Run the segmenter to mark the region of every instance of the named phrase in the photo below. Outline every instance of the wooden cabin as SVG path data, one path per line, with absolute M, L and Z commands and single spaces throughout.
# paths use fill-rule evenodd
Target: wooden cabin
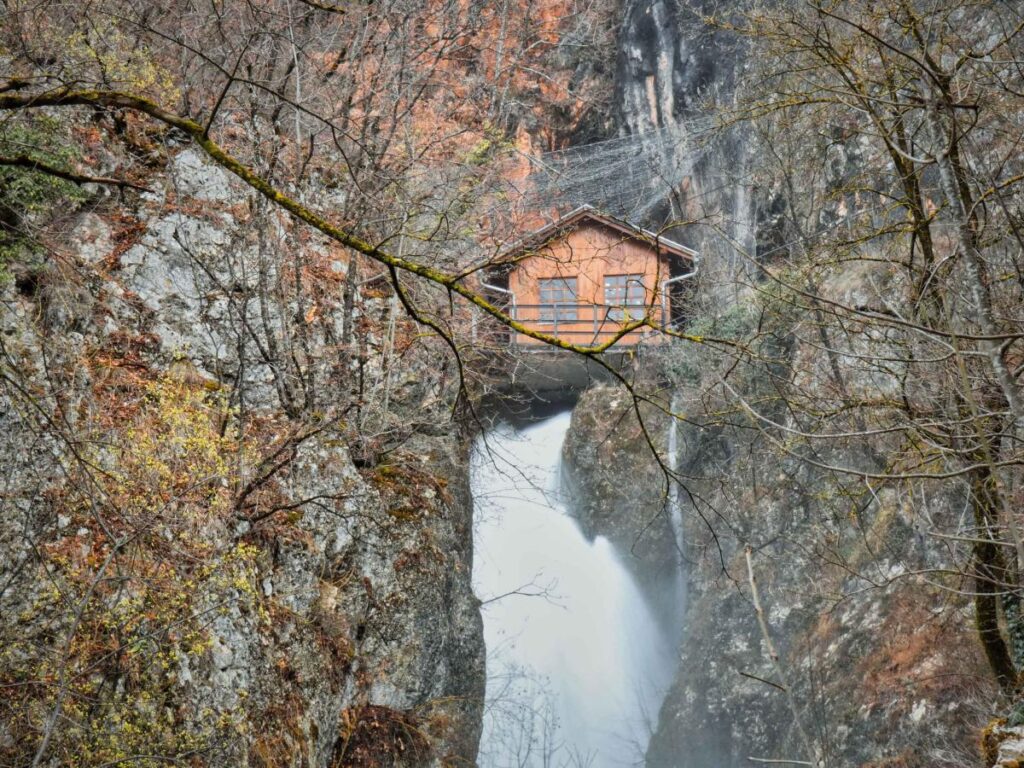
M 609 341 L 625 321 L 648 317 L 655 327 L 639 329 L 624 336 L 617 344 L 660 343 L 665 337 L 659 330 L 679 320 L 681 285 L 694 271 L 699 256 L 694 250 L 585 206 L 530 234 L 501 255 L 489 278 L 496 297 L 513 317 L 525 325 L 582 346 L 594 346 Z M 543 343 L 516 333 L 513 342 L 527 347 Z

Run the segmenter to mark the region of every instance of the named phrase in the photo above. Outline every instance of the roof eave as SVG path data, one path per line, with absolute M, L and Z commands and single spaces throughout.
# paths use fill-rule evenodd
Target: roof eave
M 534 246 L 548 242 L 562 231 L 583 219 L 588 218 L 655 247 L 659 252 L 663 249 L 675 255 L 692 261 L 700 256 L 697 251 L 653 232 L 633 225 L 597 211 L 592 205 L 584 204 L 574 209 L 562 217 L 536 230 L 498 254 L 495 266 L 510 263 L 503 260 L 523 253 Z

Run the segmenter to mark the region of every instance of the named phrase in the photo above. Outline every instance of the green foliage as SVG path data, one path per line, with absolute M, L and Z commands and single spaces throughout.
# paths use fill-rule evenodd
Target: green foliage
M 1016 701 L 1013 705 L 1009 713 L 1006 724 L 1010 727 L 1019 727 L 1024 724 L 1024 701 Z
M 700 337 L 709 337 L 744 342 L 749 342 L 756 331 L 760 314 L 760 307 L 754 302 L 730 304 L 722 313 L 701 315 L 693 319 L 685 329 L 688 334 Z M 666 369 L 673 380 L 690 387 L 700 381 L 702 372 L 710 370 L 716 355 L 709 347 L 687 343 L 671 344 L 665 361 Z
M 470 150 L 465 159 L 466 164 L 475 167 L 484 166 L 498 155 L 515 147 L 515 143 L 504 135 L 501 131 L 491 126 L 484 126 L 484 135 Z
M 759 315 L 758 307 L 753 303 L 735 303 L 730 305 L 721 313 L 713 316 L 707 315 L 696 318 L 687 330 L 691 334 L 704 337 L 708 336 L 738 341 L 748 339 L 756 329 Z
M 0 283 L 10 280 L 10 268 L 13 263 L 29 261 L 38 254 L 39 246 L 28 230 L 27 224 L 63 204 L 76 204 L 86 199 L 86 195 L 78 185 L 32 168 L 17 166 L 0 166 Z M 61 170 L 69 170 L 80 153 L 58 120 L 45 115 L 22 115 L 16 120 L 7 122 L 0 127 L 0 157 L 24 157 Z
M 148 47 L 140 44 L 137 35 L 124 33 L 113 20 L 101 17 L 90 17 L 88 25 L 72 33 L 62 44 L 63 51 L 73 65 L 81 71 L 93 74 L 96 79 L 112 90 L 122 91 L 145 96 L 159 103 L 172 104 L 181 96 L 173 75 L 155 59 Z

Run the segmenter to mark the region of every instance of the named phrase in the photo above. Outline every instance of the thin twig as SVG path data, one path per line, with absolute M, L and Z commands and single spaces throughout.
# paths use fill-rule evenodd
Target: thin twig
M 64 179 L 77 184 L 87 184 L 92 183 L 131 188 L 141 191 L 152 191 L 148 187 L 123 179 L 112 177 L 80 174 L 58 168 L 26 155 L 19 155 L 15 156 L 0 156 L 0 166 L 22 167 L 29 170 Z

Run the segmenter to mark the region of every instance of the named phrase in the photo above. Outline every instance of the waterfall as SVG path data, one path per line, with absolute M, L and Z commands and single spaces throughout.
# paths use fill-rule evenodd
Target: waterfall
M 684 553 L 685 536 L 680 486 L 676 479 L 679 466 L 679 420 L 676 415 L 680 406 L 678 395 L 673 395 L 670 406 L 670 416 L 668 428 L 666 456 L 666 465 L 669 471 L 667 495 L 667 508 L 677 550 L 678 581 L 677 586 L 676 607 L 680 623 L 685 614 L 687 591 L 687 577 Z
M 670 640 L 610 544 L 600 537 L 589 543 L 568 513 L 559 479 L 561 449 L 571 416 L 567 412 L 520 431 L 504 425 L 480 437 L 473 455 L 472 483 L 476 516 L 474 586 L 483 603 L 488 678 L 484 731 L 479 764 L 488 768 L 556 766 L 590 766 L 594 768 L 631 765 L 641 762 L 663 698 L 674 673 L 675 661 Z
M 679 485 L 674 479 L 678 469 L 678 420 L 675 415 L 678 407 L 678 399 L 674 395 L 670 407 L 671 413 L 668 430 L 666 464 L 671 475 L 668 485 L 667 500 L 671 523 L 678 550 L 682 553 L 683 541 L 683 529 L 682 512 L 680 500 Z

